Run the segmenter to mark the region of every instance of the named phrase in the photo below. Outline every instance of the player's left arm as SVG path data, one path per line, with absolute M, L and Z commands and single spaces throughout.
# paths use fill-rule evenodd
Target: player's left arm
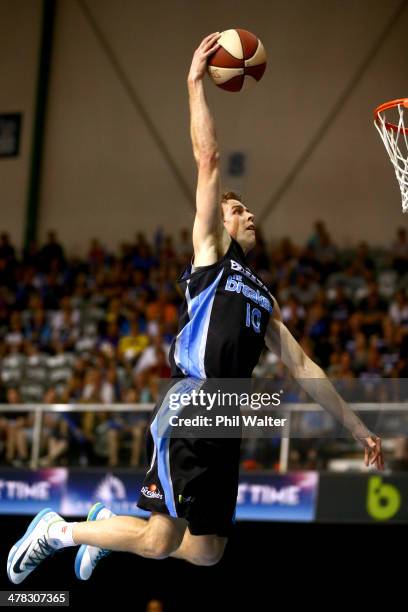
M 378 470 L 384 469 L 384 464 L 380 438 L 368 430 L 364 424 L 337 392 L 323 370 L 311 359 L 307 355 L 282 321 L 277 303 L 274 300 L 274 310 L 267 328 L 265 339 L 267 347 L 279 357 L 304 390 L 320 405 L 342 423 L 365 448 L 365 465 L 375 464 Z

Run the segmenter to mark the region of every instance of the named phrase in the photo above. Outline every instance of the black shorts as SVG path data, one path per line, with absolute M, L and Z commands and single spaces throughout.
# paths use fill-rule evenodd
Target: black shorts
M 216 534 L 220 536 L 228 536 L 235 521 L 235 514 L 238 486 L 240 450 L 241 438 L 195 438 L 159 437 L 157 426 L 158 421 L 168 408 L 168 395 L 157 405 L 152 415 L 147 434 L 147 456 L 150 466 L 145 477 L 137 504 L 139 508 L 153 512 L 163 513 L 175 518 L 183 518 L 188 521 L 190 534 L 197 535 Z M 187 379 L 176 382 L 174 388 L 181 385 L 188 388 L 190 384 Z

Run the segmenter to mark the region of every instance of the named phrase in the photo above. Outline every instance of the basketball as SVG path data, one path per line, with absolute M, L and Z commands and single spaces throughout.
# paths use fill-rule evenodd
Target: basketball
M 208 73 L 214 83 L 219 87 L 231 92 L 238 92 L 252 83 L 261 79 L 265 71 L 266 65 L 266 53 L 263 44 L 255 34 L 243 29 L 230 29 L 222 32 L 218 42 L 220 48 L 208 59 Z

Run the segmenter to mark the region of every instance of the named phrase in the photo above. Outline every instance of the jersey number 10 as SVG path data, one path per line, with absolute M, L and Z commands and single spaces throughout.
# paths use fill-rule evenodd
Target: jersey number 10
M 255 307 L 251 309 L 251 304 L 247 302 L 246 315 L 246 327 L 252 327 L 256 333 L 260 333 L 261 319 L 261 313 L 259 309 Z

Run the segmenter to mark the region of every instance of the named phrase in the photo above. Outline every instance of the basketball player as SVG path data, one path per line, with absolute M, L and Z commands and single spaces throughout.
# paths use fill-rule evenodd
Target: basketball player
M 170 356 L 175 390 L 189 392 L 199 379 L 250 377 L 264 346 L 277 353 L 292 374 L 315 400 L 339 419 L 365 447 L 365 463 L 384 468 L 380 439 L 370 432 L 339 396 L 323 372 L 304 352 L 281 321 L 279 307 L 267 288 L 247 264 L 246 255 L 255 245 L 254 215 L 234 193 L 221 194 L 218 148 L 214 122 L 205 98 L 203 82 L 208 57 L 218 49 L 219 32 L 205 37 L 194 54 L 188 78 L 192 146 L 198 170 L 195 219 L 193 230 L 194 260 L 180 280 L 185 293 L 178 334 L 172 346 Z M 83 580 L 89 578 L 97 562 L 110 551 L 128 551 L 148 558 L 161 559 L 171 556 L 202 566 L 215 565 L 222 557 L 233 521 L 237 495 L 240 439 L 174 439 L 159 437 L 157 426 L 159 416 L 168 409 L 166 396 L 154 411 L 148 436 L 150 464 L 139 498 L 138 507 L 151 511 L 150 519 L 114 515 L 99 502 L 92 508 L 86 522 L 69 523 L 50 509 L 43 510 L 33 520 L 24 536 L 13 546 L 8 558 L 8 575 L 12 582 L 19 584 L 46 558 L 60 548 L 80 545 L 75 564 L 76 575 Z M 231 275 L 242 283 L 231 284 Z

